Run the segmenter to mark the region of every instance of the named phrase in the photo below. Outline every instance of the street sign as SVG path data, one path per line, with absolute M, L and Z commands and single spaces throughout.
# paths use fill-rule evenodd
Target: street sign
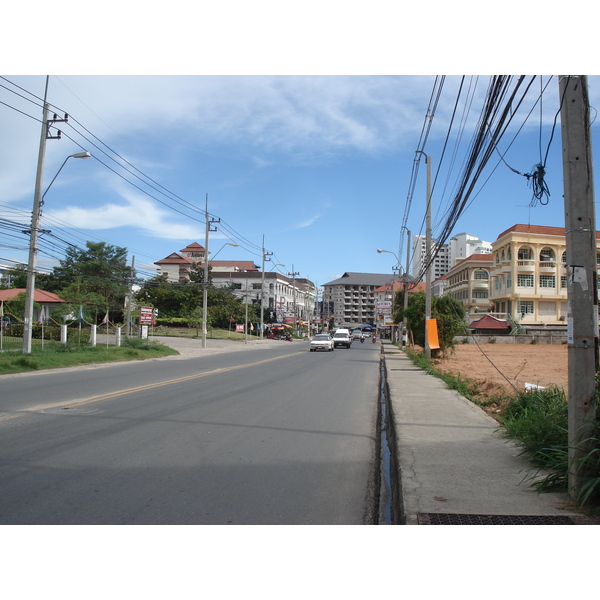
M 153 325 L 153 311 L 152 307 L 140 307 L 140 320 L 139 318 L 140 325 Z

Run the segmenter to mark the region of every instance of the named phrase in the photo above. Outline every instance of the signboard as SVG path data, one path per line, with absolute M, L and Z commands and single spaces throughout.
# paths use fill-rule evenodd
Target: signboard
M 139 318 L 140 325 L 153 325 L 153 311 L 152 307 L 140 307 L 140 320 Z
M 391 309 L 392 307 L 392 302 L 390 301 L 380 301 L 376 302 L 376 310 L 383 309 Z
M 381 315 L 385 314 L 386 315 L 391 315 L 392 313 L 392 302 L 390 301 L 379 301 L 377 302 L 376 303 L 376 313 L 380 314 Z
M 294 317 L 292 316 L 284 316 L 284 322 L 288 324 L 293 324 L 294 322 Z
M 236 324 L 236 332 L 239 333 L 244 333 L 244 324 Z

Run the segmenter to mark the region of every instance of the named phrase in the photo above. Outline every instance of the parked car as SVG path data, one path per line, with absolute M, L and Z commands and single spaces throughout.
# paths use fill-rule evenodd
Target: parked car
M 3 328 L 4 327 L 6 327 L 16 323 L 16 321 L 11 317 L 6 315 L 1 318 Z
M 334 343 L 332 338 L 327 334 L 318 334 L 313 337 L 310 343 L 310 352 L 320 350 L 334 351 Z

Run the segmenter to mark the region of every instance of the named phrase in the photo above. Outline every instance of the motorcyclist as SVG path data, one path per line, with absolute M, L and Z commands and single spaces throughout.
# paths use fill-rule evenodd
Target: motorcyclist
M 373 333 L 372 338 L 372 342 L 375 343 L 376 341 L 376 333 Z

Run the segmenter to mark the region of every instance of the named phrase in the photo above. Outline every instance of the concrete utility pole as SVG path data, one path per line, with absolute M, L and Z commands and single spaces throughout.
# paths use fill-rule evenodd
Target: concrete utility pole
M 216 228 L 212 229 L 210 224 L 220 222 L 220 219 L 211 219 L 208 210 L 208 194 L 206 194 L 206 201 L 205 218 L 206 222 L 205 235 L 205 255 L 204 270 L 203 293 L 202 329 L 202 340 L 201 347 L 206 349 L 207 331 L 207 294 L 209 274 L 209 232 L 218 230 Z
M 596 392 L 595 374 L 598 363 L 598 309 L 594 191 L 587 76 L 559 76 L 563 156 L 564 194 L 568 292 L 568 411 L 569 467 L 568 481 L 570 497 L 576 498 L 586 480 L 585 469 L 578 463 L 592 447 L 582 441 L 590 438 L 593 433 L 596 416 L 595 396 Z
M 402 343 L 402 348 L 405 349 L 407 341 L 408 336 L 406 311 L 408 307 L 408 277 L 410 266 L 411 235 L 411 231 L 407 229 L 407 249 L 406 266 L 404 286 L 404 300 L 403 304 L 404 312 L 403 324 Z
M 432 253 L 432 239 L 431 216 L 431 157 L 419 151 L 426 156 L 427 174 L 426 203 L 426 255 L 425 260 L 430 263 L 426 270 L 426 291 L 425 324 L 425 350 L 427 358 L 431 359 L 431 350 L 428 337 L 427 324 L 431 317 L 431 285 L 432 281 L 431 274 L 431 270 L 433 266 Z
M 132 295 L 132 291 L 133 283 L 135 275 L 135 256 L 132 256 L 132 259 L 130 271 L 130 276 L 128 282 L 127 308 L 126 313 L 126 326 L 125 330 L 126 334 L 126 338 L 131 336 L 131 313 Z
M 263 234 L 262 255 L 262 271 L 261 288 L 260 317 L 260 339 L 262 340 L 264 337 L 263 330 L 264 332 L 264 298 L 265 290 L 264 292 L 265 278 L 265 261 L 271 261 L 270 257 L 274 252 L 267 252 L 264 247 L 264 236 Z
M 293 287 L 292 291 L 293 295 L 293 330 L 296 335 L 297 333 L 297 328 L 296 305 L 296 292 L 295 277 L 300 273 L 294 271 L 294 266 L 292 263 L 292 272 L 288 272 L 288 276 L 292 276 Z
M 37 245 L 39 229 L 39 221 L 41 205 L 43 173 L 46 145 L 48 133 L 48 120 L 49 106 L 47 102 L 47 97 L 49 77 L 47 77 L 45 87 L 42 123 L 38 158 L 31 225 L 27 272 L 25 305 L 23 338 L 22 353 L 30 354 L 32 350 L 32 331 L 35 285 L 35 275 L 37 252 Z

